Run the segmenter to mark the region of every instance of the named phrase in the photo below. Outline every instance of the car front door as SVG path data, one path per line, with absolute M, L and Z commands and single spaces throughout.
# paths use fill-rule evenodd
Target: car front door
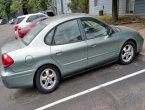
M 53 42 L 51 48 L 51 55 L 52 57 L 61 67 L 63 69 L 64 75 L 68 75 L 68 73 L 77 71 L 82 69 L 86 67 L 87 65 L 87 46 L 86 41 L 84 41 L 80 31 L 79 25 L 77 20 L 71 20 L 73 21 L 68 21 L 57 26 L 54 35 Z
M 107 62 L 110 61 L 114 60 L 117 55 L 118 51 L 117 45 L 118 41 L 116 37 L 112 35 L 109 36 L 107 33 L 107 31 L 110 27 L 103 23 L 95 19 L 91 18 L 83 18 L 85 19 L 81 19 L 81 23 L 86 37 L 86 41 L 88 46 L 88 65 L 91 66 L 102 63 L 102 64 Z

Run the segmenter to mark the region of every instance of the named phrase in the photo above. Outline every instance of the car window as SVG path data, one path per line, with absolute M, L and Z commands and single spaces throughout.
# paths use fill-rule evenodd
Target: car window
M 81 36 L 77 20 L 72 20 L 74 21 L 70 21 L 62 24 L 57 27 L 54 38 L 54 43 L 57 45 L 65 44 L 77 42 L 81 41 Z
M 51 44 L 52 38 L 54 34 L 54 29 L 50 31 L 47 35 L 45 39 L 45 41 L 49 46 Z
M 29 45 L 36 36 L 47 26 L 44 24 L 40 23 L 36 25 L 32 30 L 28 32 L 24 38 L 21 40 L 23 41 L 25 45 Z
M 32 15 L 34 16 L 30 16 L 26 21 L 27 22 L 32 22 L 39 17 L 36 16 L 38 15 Z
M 37 15 L 37 18 L 46 17 L 45 15 Z
M 26 17 L 20 17 L 22 18 L 17 18 L 16 23 L 17 24 L 21 23 L 24 19 Z
M 94 20 L 88 19 L 89 20 L 85 19 L 84 20 L 82 19 L 81 21 L 86 35 L 87 39 L 91 39 L 96 38 L 103 36 L 106 36 L 107 35 L 107 31 L 105 27 L 101 25 L 95 20 L 93 19 Z

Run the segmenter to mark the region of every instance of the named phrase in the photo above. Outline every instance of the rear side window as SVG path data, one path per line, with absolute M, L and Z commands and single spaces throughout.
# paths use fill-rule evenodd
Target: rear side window
M 28 34 L 26 34 L 26 35 L 22 40 L 25 45 L 29 45 L 38 34 L 47 26 L 44 24 L 41 23 L 37 24 L 31 31 L 30 30 Z
M 16 23 L 17 24 L 21 23 L 24 19 L 26 17 L 20 17 L 22 18 L 17 18 Z
M 38 18 L 37 15 L 32 15 L 34 16 L 30 16 L 26 21 L 27 22 L 32 22 Z
M 45 15 L 37 15 L 37 18 L 46 17 Z
M 45 42 L 49 45 L 51 45 L 52 38 L 54 34 L 54 29 L 50 31 L 47 35 L 45 39 Z

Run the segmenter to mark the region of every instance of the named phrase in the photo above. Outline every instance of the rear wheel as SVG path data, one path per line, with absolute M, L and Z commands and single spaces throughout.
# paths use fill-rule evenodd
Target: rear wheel
M 125 65 L 130 64 L 133 60 L 135 56 L 136 52 L 136 44 L 135 46 L 134 42 L 130 41 L 127 41 L 123 46 L 120 53 L 119 58 L 119 63 Z
M 36 86 L 40 92 L 44 93 L 48 93 L 52 92 L 58 88 L 60 81 L 60 74 L 57 68 L 53 66 L 49 65 L 47 65 L 42 67 L 37 71 L 35 79 L 35 82 Z

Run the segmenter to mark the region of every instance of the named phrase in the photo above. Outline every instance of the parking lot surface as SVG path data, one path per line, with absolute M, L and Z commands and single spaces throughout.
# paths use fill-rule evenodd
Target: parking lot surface
M 92 70 L 76 76 L 66 79 L 65 80 L 61 82 L 60 86 L 57 90 L 52 93 L 48 94 L 42 94 L 39 92 L 34 88 L 12 89 L 7 89 L 3 84 L 1 80 L 0 81 L 0 110 L 42 110 L 44 106 L 45 110 L 145 110 L 145 72 L 141 72 L 140 74 L 133 75 L 133 74 L 140 71 L 145 69 L 145 57 L 140 55 L 139 54 L 132 64 L 124 66 L 116 63 L 100 68 Z M 4 45 L 3 44 L 15 39 L 15 36 L 13 30 L 13 26 L 9 25 L 2 25 L 4 26 L 0 26 L 0 46 Z M 114 81 L 120 78 L 131 75 L 132 75 L 131 77 L 127 77 L 124 79 L 110 84 L 110 81 Z M 74 96 L 79 93 L 86 91 L 87 89 L 89 92 L 72 98 L 70 98 L 70 96 Z M 92 91 L 88 90 L 92 90 L 90 88 L 98 87 L 103 84 L 107 84 L 109 85 L 105 86 L 99 88 Z M 50 107 L 47 106 L 51 104 L 54 104 Z M 60 100 L 60 103 L 56 103 L 54 102 L 59 102 Z

